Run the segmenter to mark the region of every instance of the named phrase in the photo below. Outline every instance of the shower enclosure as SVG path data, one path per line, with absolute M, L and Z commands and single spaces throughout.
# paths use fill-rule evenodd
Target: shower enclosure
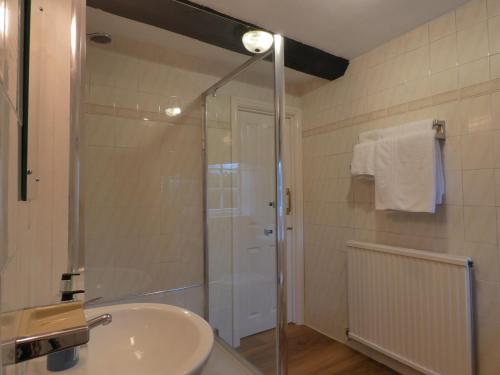
M 256 55 L 205 91 L 202 96 L 203 116 L 204 200 L 203 209 L 204 216 L 205 316 L 221 340 L 238 351 L 252 363 L 252 357 L 245 348 L 252 348 L 251 336 L 263 332 L 274 335 L 274 362 L 259 370 L 268 373 L 286 374 L 286 327 L 285 222 L 282 155 L 282 136 L 284 116 L 284 39 L 279 35 L 274 35 L 274 44 L 269 51 Z M 272 59 L 274 82 L 268 82 L 268 96 L 258 101 L 241 99 L 232 83 L 255 69 L 266 70 L 272 66 L 263 59 Z
M 249 58 L 183 36 L 88 7 L 84 119 L 80 130 L 81 146 L 79 157 L 81 168 L 77 184 L 81 211 L 77 220 L 81 237 L 72 270 L 84 272 L 85 298 L 102 304 L 150 302 L 177 305 L 202 315 L 211 324 L 218 339 L 214 357 L 222 350 L 244 368 L 267 374 L 286 374 L 286 276 L 285 217 L 282 156 L 283 123 L 285 119 L 284 37 L 273 34 L 273 44 L 269 50 Z M 266 336 L 265 361 L 255 359 L 255 334 Z M 108 43 L 103 44 L 90 37 L 103 32 L 109 33 Z M 155 42 L 143 35 L 156 35 Z

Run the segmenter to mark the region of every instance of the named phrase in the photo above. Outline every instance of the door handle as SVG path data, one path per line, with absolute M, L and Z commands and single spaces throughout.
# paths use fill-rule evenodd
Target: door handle
M 271 229 L 264 229 L 264 234 L 267 236 L 271 235 L 273 232 L 273 230 Z
M 291 194 L 291 190 L 290 188 L 286 188 L 286 193 L 285 191 L 287 201 L 286 210 L 286 215 L 290 215 L 292 211 L 292 205 Z

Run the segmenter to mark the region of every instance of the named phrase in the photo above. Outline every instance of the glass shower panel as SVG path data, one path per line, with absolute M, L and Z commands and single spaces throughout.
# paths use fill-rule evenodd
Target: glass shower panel
M 275 338 L 277 300 L 276 295 L 277 282 L 276 271 L 275 143 L 273 65 L 266 61 L 260 61 L 217 91 L 216 96 L 207 96 L 207 183 L 208 235 L 209 319 L 218 336 L 264 373 L 274 374 L 276 361 Z
M 83 203 L 86 299 L 102 297 L 102 302 L 122 300 L 168 303 L 185 307 L 202 314 L 203 281 L 202 162 L 199 99 L 201 92 L 213 82 L 214 77 L 173 66 L 167 61 L 160 61 L 149 58 L 147 52 L 153 53 L 157 48 L 132 39 L 122 43 L 117 36 L 109 45 L 99 45 L 89 42 L 87 46 L 87 87 L 85 120 L 82 132 L 82 158 L 81 194 Z M 122 18 L 118 22 L 128 22 Z

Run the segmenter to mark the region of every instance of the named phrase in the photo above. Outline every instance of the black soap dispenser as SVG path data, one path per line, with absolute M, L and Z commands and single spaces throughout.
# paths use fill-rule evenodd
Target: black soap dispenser
M 53 372 L 64 371 L 76 365 L 79 359 L 79 348 L 75 347 L 47 355 L 47 370 Z M 66 302 L 74 300 L 74 295 L 77 294 L 84 293 L 84 290 L 72 290 L 72 277 L 80 275 L 77 273 L 63 273 L 61 279 L 61 302 Z

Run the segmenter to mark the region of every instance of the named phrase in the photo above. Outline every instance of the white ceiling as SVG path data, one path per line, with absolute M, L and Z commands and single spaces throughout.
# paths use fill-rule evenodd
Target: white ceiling
M 225 75 L 249 59 L 248 56 L 234 52 L 156 27 L 125 18 L 93 8 L 87 6 L 87 33 L 98 32 L 105 32 L 112 35 L 113 41 L 110 45 L 103 46 L 103 48 L 114 49 L 139 45 L 147 49 L 151 46 L 162 49 L 162 56 L 170 63 L 186 69 L 221 77 Z M 300 95 L 329 81 L 287 68 L 285 76 L 287 92 Z M 273 73 L 272 64 L 265 61 L 255 65 L 246 73 L 239 77 L 240 80 L 262 86 L 273 85 Z
M 249 0 L 193 0 L 199 4 L 204 5 L 228 15 L 284 35 L 300 42 L 305 43 L 336 55 L 351 59 L 385 42 L 441 15 L 465 2 L 465 0 Z

